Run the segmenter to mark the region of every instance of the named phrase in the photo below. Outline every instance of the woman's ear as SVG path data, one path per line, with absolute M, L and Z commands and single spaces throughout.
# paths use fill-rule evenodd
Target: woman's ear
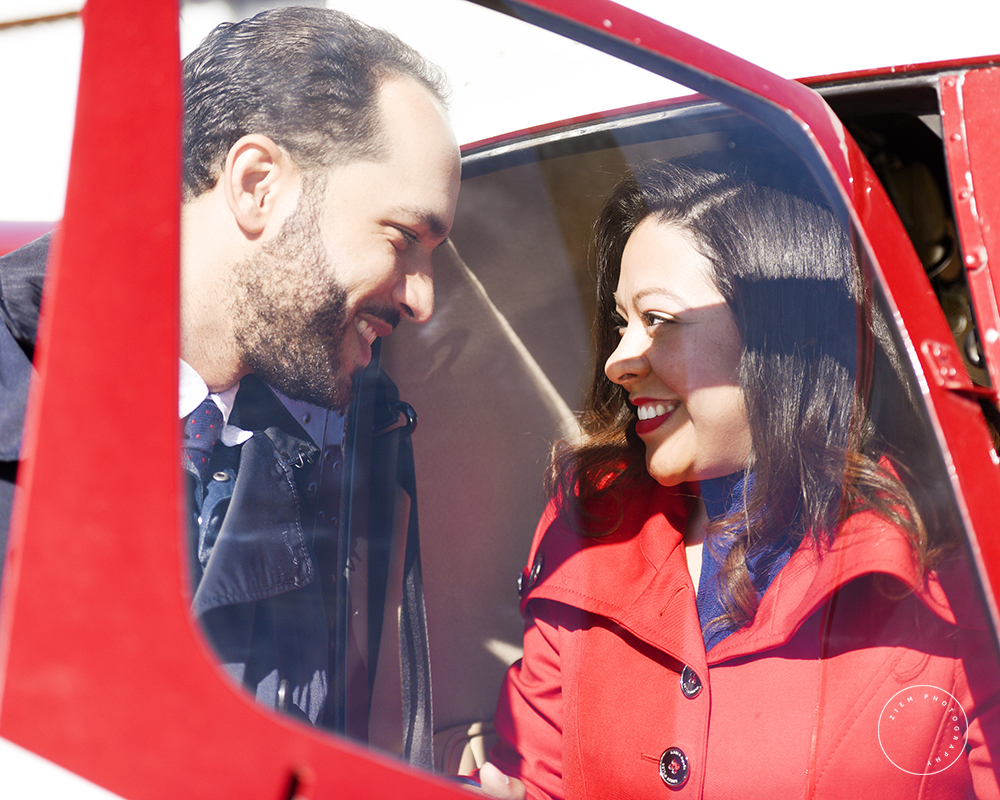
M 268 137 L 258 134 L 250 134 L 239 139 L 229 150 L 221 180 L 227 204 L 240 228 L 251 238 L 257 238 L 266 228 L 280 208 L 285 195 L 292 192 L 292 185 L 296 179 L 296 172 L 287 153 Z

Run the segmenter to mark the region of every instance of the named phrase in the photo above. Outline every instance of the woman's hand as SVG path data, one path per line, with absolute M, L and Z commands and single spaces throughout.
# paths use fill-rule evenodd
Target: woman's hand
M 479 775 L 482 793 L 495 800 L 525 800 L 526 796 L 524 784 L 517 779 L 504 774 L 490 762 L 486 762 L 480 770 Z

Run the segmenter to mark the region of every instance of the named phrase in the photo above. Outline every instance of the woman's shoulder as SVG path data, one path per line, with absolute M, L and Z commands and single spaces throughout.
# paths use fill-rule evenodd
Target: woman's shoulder
M 650 527 L 666 526 L 683 531 L 694 500 L 698 491 L 686 485 L 664 487 L 651 480 L 624 489 L 601 492 L 585 499 L 557 497 L 550 500 L 535 532 L 535 545 L 549 539 L 550 547 L 557 540 L 575 549 L 583 549 L 634 540 Z
M 682 543 L 684 527 L 693 501 L 693 495 L 687 487 L 665 487 L 649 482 L 617 497 L 601 497 L 599 503 L 580 508 L 559 499 L 551 500 L 538 525 L 527 563 L 519 578 L 519 589 L 523 603 L 542 596 L 567 602 L 582 594 L 592 597 L 609 597 L 620 592 L 624 585 L 641 583 L 659 570 L 670 554 Z
M 818 542 L 811 536 L 806 537 L 781 573 L 786 605 L 792 595 L 802 595 L 799 599 L 803 607 L 817 607 L 830 596 L 851 584 L 871 584 L 881 595 L 891 586 L 897 587 L 889 593 L 898 597 L 913 596 L 928 610 L 949 624 L 976 629 L 983 625 L 983 619 L 971 611 L 979 606 L 975 601 L 975 580 L 968 561 L 959 549 L 932 569 L 923 569 L 919 563 L 909 538 L 901 527 L 874 510 L 866 510 L 851 516 L 842 523 L 836 537 L 832 541 Z

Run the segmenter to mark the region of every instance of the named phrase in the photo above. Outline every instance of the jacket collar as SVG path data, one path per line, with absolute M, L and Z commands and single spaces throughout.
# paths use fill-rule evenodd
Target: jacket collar
M 709 655 L 712 663 L 749 652 L 754 652 L 782 645 L 792 637 L 805 620 L 817 612 L 839 590 L 851 582 L 868 575 L 882 575 L 896 580 L 905 591 L 913 594 L 931 611 L 948 623 L 956 625 L 956 619 L 937 575 L 932 573 L 922 578 L 915 563 L 908 538 L 900 528 L 872 511 L 856 513 L 843 523 L 837 537 L 831 545 L 818 544 L 811 536 L 807 536 L 763 596 L 754 621 L 718 644 Z
M 194 597 L 193 608 L 197 615 L 216 607 L 260 600 L 308 585 L 316 578 L 311 537 L 302 524 L 301 484 L 320 451 L 263 382 L 249 376 L 242 381 L 233 416 L 241 425 L 255 430 L 254 435 L 242 445 L 233 493 L 207 565 Z
M 635 491 L 624 511 L 621 525 L 610 535 L 592 540 L 578 535 L 550 503 L 533 546 L 529 569 L 537 575 L 522 602 L 522 610 L 534 600 L 551 599 L 608 618 L 636 636 L 682 661 L 693 665 L 707 661 L 683 545 L 683 532 L 694 494 L 690 487 L 667 488 L 654 484 Z M 872 512 L 861 512 L 847 519 L 832 546 L 819 546 L 807 535 L 764 594 L 755 621 L 715 646 L 708 656 L 712 663 L 778 646 L 788 641 L 805 621 L 846 584 L 867 574 L 884 574 L 895 579 L 945 621 L 955 624 L 954 615 L 936 574 L 920 579 L 904 531 Z

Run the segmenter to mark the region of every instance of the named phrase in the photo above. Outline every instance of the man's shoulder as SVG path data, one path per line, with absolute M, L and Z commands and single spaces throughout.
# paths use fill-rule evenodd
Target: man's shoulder
M 38 239 L 0 258 L 0 316 L 13 337 L 30 358 L 36 337 L 38 317 L 52 234 L 48 233 Z
M 0 328 L 0 453 L 0 461 L 16 462 L 20 449 L 28 389 L 32 373 L 31 365 L 37 328 L 38 316 L 51 235 L 47 234 L 39 239 L 0 258 L 0 316 L 4 323 Z

